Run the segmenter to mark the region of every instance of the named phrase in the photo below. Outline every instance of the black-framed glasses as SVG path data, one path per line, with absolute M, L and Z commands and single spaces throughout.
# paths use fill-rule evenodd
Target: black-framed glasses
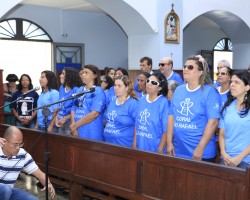
M 159 63 L 159 67 L 164 67 L 165 65 L 169 65 L 169 63 Z
M 221 75 L 224 76 L 228 74 L 225 72 L 220 72 L 216 73 L 217 76 Z
M 7 140 L 10 144 L 11 147 L 17 147 L 22 148 L 24 145 L 24 143 L 12 143 Z
M 159 82 L 152 80 L 148 79 L 147 78 L 146 83 L 150 83 L 149 82 L 153 85 L 155 85 L 159 86 L 161 84 Z
M 186 69 L 186 68 L 191 71 L 192 69 L 193 71 L 194 67 L 193 65 L 184 65 L 184 67 L 182 68 Z

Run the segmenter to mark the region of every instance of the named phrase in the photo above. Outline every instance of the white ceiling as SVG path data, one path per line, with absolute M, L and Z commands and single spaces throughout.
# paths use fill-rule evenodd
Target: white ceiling
M 100 9 L 84 0 L 23 0 L 22 3 L 22 4 L 26 4 L 38 6 L 52 7 L 56 8 L 65 9 L 72 9 L 85 11 L 94 12 L 103 12 Z
M 244 21 L 237 16 L 233 14 L 226 11 L 220 11 L 211 11 L 202 15 L 198 17 L 189 24 L 185 28 L 194 26 L 205 27 L 218 28 L 225 32 L 231 40 L 235 43 L 250 43 L 250 30 L 248 26 L 244 22 Z M 85 11 L 92 12 L 104 12 L 94 5 L 89 3 L 87 0 L 23 0 L 21 4 L 26 4 L 38 6 L 52 7 L 56 8 L 65 9 L 72 9 Z

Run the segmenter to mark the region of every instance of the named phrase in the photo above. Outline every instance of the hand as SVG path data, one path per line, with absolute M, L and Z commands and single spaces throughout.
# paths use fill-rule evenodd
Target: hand
M 50 182 L 48 185 L 48 190 L 52 199 L 54 199 L 55 195 L 55 190 L 52 184 Z M 45 187 L 41 189 L 41 191 L 45 191 L 46 189 L 46 187 Z
M 71 125 L 69 127 L 72 134 L 75 130 L 77 130 L 78 127 L 77 127 L 76 123 L 71 123 Z
M 198 147 L 197 146 L 193 153 L 193 159 L 196 160 L 202 160 L 203 151 L 204 150 Z
M 229 154 L 225 153 L 221 153 L 223 161 L 226 166 L 229 166 L 232 158 L 231 157 Z
M 74 136 L 78 136 L 78 130 L 77 129 L 74 131 L 70 133 Z
M 158 148 L 158 153 L 163 154 L 163 149 L 165 148 L 159 147 Z
M 239 165 L 241 163 L 242 159 L 239 155 L 237 156 L 233 158 L 232 157 L 230 163 L 229 161 L 229 166 L 235 167 Z
M 0 138 L 0 147 L 3 147 L 5 145 L 6 141 L 4 138 Z
M 171 144 L 167 144 L 167 153 L 165 154 L 170 155 L 175 155 L 174 151 L 174 147 L 173 143 L 169 143 Z

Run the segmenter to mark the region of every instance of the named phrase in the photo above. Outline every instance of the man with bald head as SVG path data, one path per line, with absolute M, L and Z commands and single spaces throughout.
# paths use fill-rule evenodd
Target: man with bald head
M 183 79 L 180 74 L 177 73 L 173 71 L 173 61 L 171 57 L 165 57 L 161 59 L 159 64 L 159 68 L 160 72 L 164 74 L 167 80 L 167 81 L 172 80 L 173 80 L 177 81 L 179 85 L 180 85 L 184 83 Z
M 46 182 L 45 178 L 45 174 L 40 170 L 34 161 L 29 153 L 28 153 L 22 148 L 24 144 L 23 141 L 23 137 L 22 133 L 20 129 L 14 126 L 11 126 L 6 129 L 4 134 L 4 138 L 0 138 L 0 198 L 2 200 L 23 200 L 21 199 L 30 200 L 37 200 L 38 198 L 22 190 L 13 187 L 18 177 L 21 170 L 36 177 L 44 187 Z M 55 195 L 55 191 L 52 185 L 49 180 L 48 189 L 53 200 Z M 43 191 L 47 188 L 45 187 L 40 191 Z

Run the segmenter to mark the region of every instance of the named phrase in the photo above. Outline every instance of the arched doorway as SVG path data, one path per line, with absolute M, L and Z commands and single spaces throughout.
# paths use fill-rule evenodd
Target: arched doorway
M 250 29 L 248 25 L 238 16 L 230 12 L 222 10 L 212 10 L 196 17 L 190 22 L 186 26 L 183 31 L 183 55 L 184 61 L 189 55 L 200 54 L 202 49 L 204 50 L 213 52 L 215 44 L 219 41 L 224 38 L 229 38 L 233 42 L 234 50 L 233 59 L 233 63 L 234 69 L 242 69 L 247 68 L 250 62 L 250 58 L 247 56 L 245 56 L 245 52 L 250 52 L 250 46 L 247 44 L 250 44 Z M 215 67 L 213 65 L 212 69 Z

